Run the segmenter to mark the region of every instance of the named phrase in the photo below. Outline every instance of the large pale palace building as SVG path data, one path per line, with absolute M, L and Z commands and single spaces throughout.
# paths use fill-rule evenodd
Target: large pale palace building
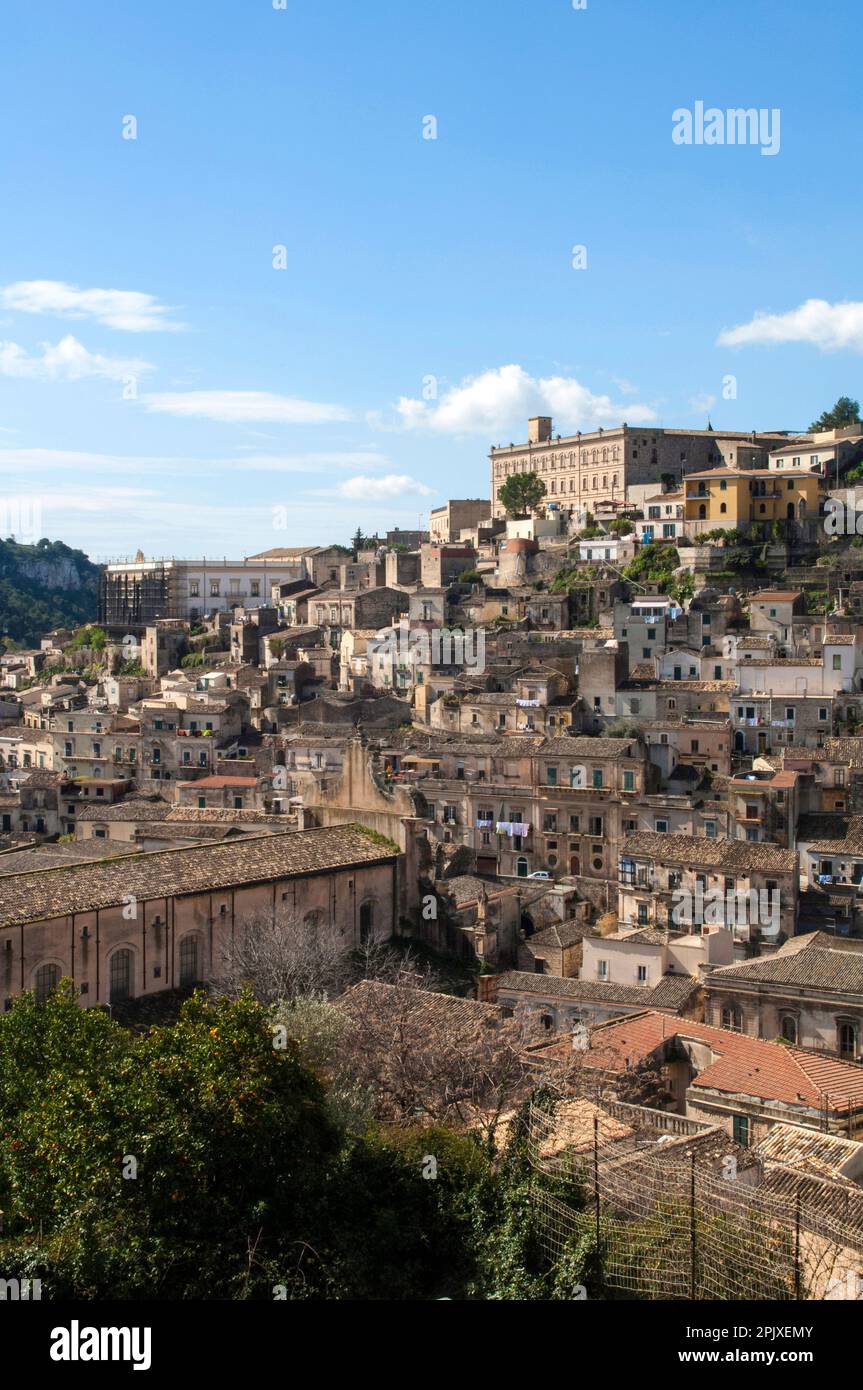
M 737 468 L 767 467 L 768 454 L 788 443 L 790 432 L 746 433 L 707 430 L 699 431 L 622 426 L 564 437 L 553 435 L 551 417 L 536 417 L 528 421 L 528 442 L 490 449 L 492 509 L 495 517 L 505 514 L 497 493 L 510 474 L 535 471 L 546 484 L 546 503 L 557 502 L 561 508 L 578 512 L 592 509 L 599 502 L 621 505 L 624 500 L 641 502 L 648 491 L 658 491 L 663 473 L 679 479 L 685 474 L 722 466 Z

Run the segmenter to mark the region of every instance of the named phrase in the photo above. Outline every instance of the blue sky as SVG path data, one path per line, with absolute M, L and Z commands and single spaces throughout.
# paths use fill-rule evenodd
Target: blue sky
M 529 413 L 551 413 L 562 433 L 621 422 L 703 427 L 802 429 L 840 394 L 862 395 L 863 295 L 859 281 L 859 6 L 849 0 L 729 0 L 710 6 L 675 0 L 589 0 L 581 11 L 568 0 L 286 0 L 184 0 L 184 4 L 5 0 L 0 93 L 0 524 L 38 501 L 42 533 L 84 547 L 95 559 L 130 554 L 236 556 L 284 543 L 346 541 L 356 528 L 412 527 L 445 497 L 488 495 L 488 445 L 523 438 Z M 675 144 L 672 115 L 696 104 L 781 111 L 779 153 L 765 156 L 758 145 Z M 573 268 L 573 246 L 586 247 L 586 268 Z M 286 247 L 286 269 L 273 268 L 275 246 Z M 127 116 L 137 120 L 137 139 L 122 138 Z M 437 120 L 436 140 L 422 138 L 427 116 Z M 736 399 L 722 396 L 726 376 L 736 377 Z

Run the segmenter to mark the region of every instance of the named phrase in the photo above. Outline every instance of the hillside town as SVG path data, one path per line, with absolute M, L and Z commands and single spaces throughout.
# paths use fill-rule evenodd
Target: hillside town
M 389 530 L 343 543 L 271 548 L 234 560 L 136 558 L 103 566 L 97 622 L 44 633 L 37 648 L 10 643 L 0 657 L 0 965 L 4 1011 L 26 992 L 44 1002 L 64 983 L 81 1007 L 146 1021 L 213 981 L 238 938 L 290 921 L 357 951 L 392 942 L 450 966 L 454 980 L 423 992 L 424 1027 L 478 1029 L 523 1026 L 522 1061 L 580 1101 L 567 1121 L 588 1144 L 600 1119 L 610 1146 L 663 1137 L 710 1166 L 731 1151 L 754 1188 L 814 1182 L 863 1235 L 863 543 L 857 529 L 854 484 L 863 474 L 863 425 L 803 434 L 621 428 L 561 438 L 548 416 L 528 420 L 526 443 L 490 448 L 487 497 L 454 499 L 430 512 L 427 530 Z M 350 1011 L 398 1009 L 391 982 L 350 986 L 341 1002 Z M 854 1242 L 836 1296 L 863 1259 Z M 371 1080 L 387 1065 L 380 1037 Z

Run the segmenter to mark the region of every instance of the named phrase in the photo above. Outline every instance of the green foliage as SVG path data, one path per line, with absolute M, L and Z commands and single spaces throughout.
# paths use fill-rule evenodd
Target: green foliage
M 9 637 L 27 646 L 35 645 L 43 634 L 57 627 L 73 627 L 95 619 L 97 610 L 99 567 L 91 563 L 85 554 L 62 543 L 43 539 L 34 545 L 23 545 L 11 540 L 0 540 L 0 635 Z
M 196 651 L 188 654 L 181 659 L 181 667 L 188 668 L 202 667 L 205 663 L 207 654 L 203 651 Z
M 498 498 L 503 504 L 509 516 L 516 516 L 532 512 L 542 501 L 546 494 L 546 485 L 535 472 L 515 473 L 507 479 L 498 491 Z
M 107 640 L 107 635 L 104 629 L 91 625 L 87 625 L 78 629 L 68 644 L 66 650 L 72 652 L 86 650 L 95 653 L 100 653 L 104 650 Z
M 612 533 L 621 536 L 626 536 L 631 534 L 634 530 L 634 523 L 627 518 L 616 518 L 609 523 L 608 530 Z
M 841 396 L 831 410 L 823 412 L 821 416 L 809 426 L 809 432 L 814 433 L 843 428 L 861 423 L 860 408 L 859 402 L 847 396 Z
M 250 1241 L 263 1248 L 302 1231 L 320 1164 L 336 1151 L 338 1138 L 324 1108 L 321 1084 L 298 1061 L 296 1046 L 275 1049 L 265 1013 L 249 999 L 208 1003 L 200 995 L 187 1002 L 177 1025 L 134 1038 L 100 1011 L 80 1009 L 70 993 L 60 992 L 42 1006 L 23 995 L 0 1021 L 0 1202 L 4 1214 L 3 1265 L 15 1267 L 37 1248 L 53 1295 L 133 1297 L 237 1297 L 244 1287 Z M 137 1177 L 124 1177 L 125 1155 L 137 1160 Z
M 475 569 L 467 569 L 458 574 L 458 582 L 462 584 L 468 584 L 473 585 L 482 583 L 482 575 Z
M 623 577 L 627 580 L 640 583 L 653 582 L 663 584 L 670 584 L 674 571 L 680 566 L 680 559 L 676 548 L 672 545 L 659 545 L 655 543 L 642 548 L 634 558 L 622 571 Z

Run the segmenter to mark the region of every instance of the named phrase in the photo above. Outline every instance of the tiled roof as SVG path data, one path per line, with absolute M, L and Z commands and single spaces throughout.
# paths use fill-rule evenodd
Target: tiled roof
M 717 968 L 707 978 L 707 989 L 738 982 L 755 984 L 770 983 L 831 991 L 841 994 L 863 994 L 863 943 L 816 932 L 809 935 L 792 939 L 773 955 Z
M 165 819 L 170 823 L 229 824 L 262 824 L 285 825 L 285 814 L 272 814 L 253 808 L 235 808 L 176 806 L 171 809 Z
M 513 885 L 489 882 L 473 875 L 464 874 L 440 881 L 437 885 L 437 890 L 441 895 L 451 897 L 457 909 L 479 902 L 484 892 L 488 900 L 492 900 L 515 891 Z
M 803 597 L 802 591 L 780 590 L 766 590 L 756 592 L 750 596 L 750 602 L 793 601 Z
M 853 767 L 863 767 L 863 737 L 841 737 L 825 739 L 824 754 L 825 760 L 832 763 L 845 763 Z
M 422 1022 L 424 1017 L 431 1027 L 445 1026 L 449 1023 L 462 1027 L 466 1025 L 481 1028 L 499 1025 L 504 1019 L 503 1010 L 498 1005 L 417 988 L 411 1012 L 413 1021 Z M 378 981 L 363 980 L 336 1001 L 336 1006 L 350 1016 L 355 1005 L 362 1005 L 364 998 L 379 1001 L 385 1008 L 399 987 L 395 985 Z
M 676 1038 L 708 1044 L 713 1058 L 690 1083 L 694 1089 L 715 1091 L 840 1113 L 863 1106 L 863 1068 L 773 1042 L 768 1042 L 690 1020 L 681 1020 L 653 1011 L 595 1026 L 591 1033 L 591 1047 L 581 1055 L 585 1066 L 620 1072 Z
M 699 986 L 699 980 L 689 976 L 665 977 L 653 988 L 637 985 L 596 981 L 523 971 L 510 971 L 499 977 L 498 990 L 544 998 L 559 998 L 579 1002 L 618 1005 L 635 1005 L 642 1009 L 669 1009 L 675 1011 L 684 1005 Z
M 153 821 L 166 819 L 171 809 L 171 803 L 161 799 L 153 800 L 142 798 L 127 798 L 112 804 L 84 804 L 76 813 L 76 822 L 103 821 L 129 822 L 138 821 Z
M 847 1163 L 858 1165 L 863 1147 L 856 1141 L 839 1136 L 827 1134 L 821 1131 L 785 1123 L 774 1124 L 754 1148 L 754 1152 L 759 1158 L 789 1165 L 824 1177 L 835 1177 Z
M 255 777 L 212 775 L 201 779 L 182 782 L 178 784 L 185 787 L 192 786 L 200 789 L 211 790 L 224 789 L 232 787 L 248 788 L 257 786 L 259 779 Z
M 798 857 L 795 851 L 781 848 L 771 843 L 723 840 L 653 832 L 639 832 L 627 835 L 622 847 L 622 853 L 627 856 L 655 858 L 665 862 L 681 863 L 691 867 L 695 865 L 742 872 L 757 870 L 790 873 L 798 868 Z
M 576 945 L 586 937 L 595 937 L 597 933 L 594 928 L 574 920 L 556 922 L 535 933 L 527 943 L 530 949 L 548 947 L 566 949 Z
M 681 692 L 734 693 L 737 689 L 737 682 L 722 680 L 674 680 L 636 677 L 635 671 L 639 668 L 635 668 L 629 679 L 621 683 L 620 690 L 647 688 L 672 692 Z
M 633 750 L 637 750 L 638 742 L 637 738 L 568 736 L 563 740 L 547 740 L 546 745 L 555 755 L 565 752 L 576 757 L 593 758 L 624 758 L 633 756 Z
M 576 1001 L 636 1004 L 644 1008 L 650 993 L 644 986 L 607 983 L 522 971 L 511 971 L 499 977 L 498 990 L 547 997 L 559 997 Z
M 208 845 L 143 854 L 119 863 L 89 863 L 37 873 L 21 873 L 4 879 L 0 896 L 0 928 L 118 905 L 131 895 L 144 900 L 223 889 L 245 884 L 297 877 L 394 859 L 396 853 L 379 844 L 358 824 L 253 837 L 226 845 Z
M 853 816 L 837 813 L 814 813 L 801 816 L 798 827 L 797 838 L 799 843 L 805 843 L 811 851 L 822 854 L 863 853 L 863 816 Z
M 664 976 L 650 992 L 648 1002 L 650 1008 L 679 1012 L 701 988 L 701 981 L 697 978 L 686 975 L 669 975 Z

